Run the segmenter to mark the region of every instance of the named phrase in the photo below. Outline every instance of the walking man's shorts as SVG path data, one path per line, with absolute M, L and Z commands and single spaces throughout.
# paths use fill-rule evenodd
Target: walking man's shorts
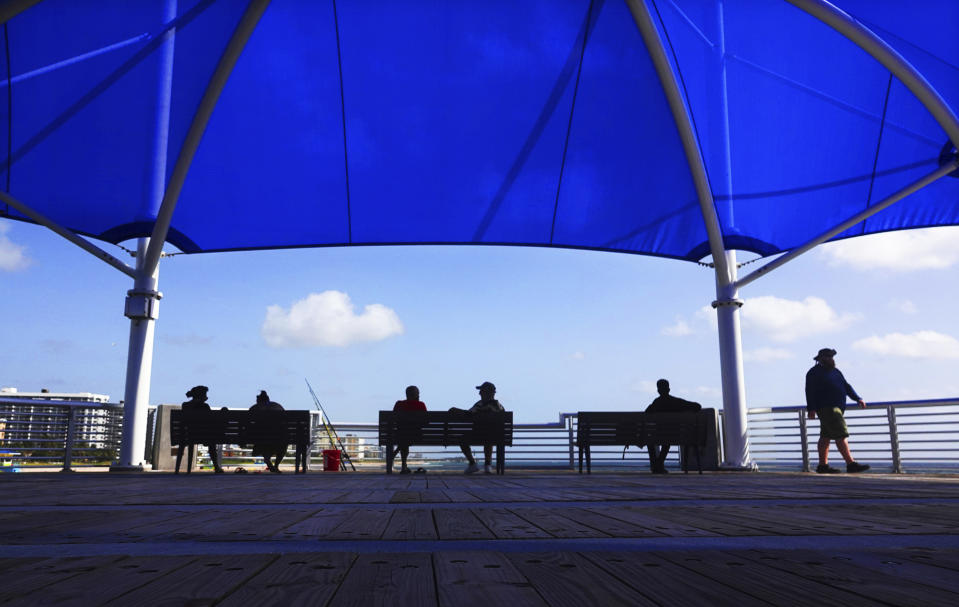
M 821 430 L 820 435 L 831 440 L 836 440 L 846 438 L 850 435 L 840 407 L 820 408 L 817 413 L 820 421 Z

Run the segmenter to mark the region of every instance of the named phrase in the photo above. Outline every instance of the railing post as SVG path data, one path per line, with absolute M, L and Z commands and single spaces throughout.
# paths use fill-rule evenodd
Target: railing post
M 64 460 L 61 472 L 73 472 L 71 467 L 72 463 L 73 445 L 75 437 L 75 417 L 76 407 L 71 406 L 67 406 L 68 418 L 64 454 Z
M 895 408 L 892 404 L 886 407 L 889 426 L 890 443 L 892 453 L 893 473 L 903 473 L 900 450 Z
M 806 412 L 805 408 L 798 410 L 800 432 L 802 455 L 802 472 L 810 472 L 809 456 L 808 449 L 808 436 Z
M 567 416 L 568 434 L 569 458 L 569 467 L 572 471 L 575 467 L 574 456 L 574 444 L 573 421 L 572 423 L 573 416 Z

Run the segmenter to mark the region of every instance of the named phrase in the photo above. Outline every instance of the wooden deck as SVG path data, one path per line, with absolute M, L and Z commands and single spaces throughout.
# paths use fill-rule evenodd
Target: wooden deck
M 313 473 L 305 475 L 43 474 L 0 475 L 0 605 L 258 605 L 262 604 L 467 606 L 748 605 L 959 605 L 959 478 L 879 475 L 833 476 L 794 473 L 630 474 L 508 471 L 506 477 L 433 473 L 405 476 L 365 473 Z

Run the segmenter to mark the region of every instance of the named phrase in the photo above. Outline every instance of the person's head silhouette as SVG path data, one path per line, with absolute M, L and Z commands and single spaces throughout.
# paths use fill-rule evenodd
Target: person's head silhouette
M 413 401 L 418 401 L 420 396 L 419 390 L 417 386 L 412 385 L 407 387 L 405 391 L 407 399 Z
M 664 396 L 669 394 L 670 388 L 668 380 L 664 379 L 659 379 L 656 384 L 657 390 L 660 395 Z

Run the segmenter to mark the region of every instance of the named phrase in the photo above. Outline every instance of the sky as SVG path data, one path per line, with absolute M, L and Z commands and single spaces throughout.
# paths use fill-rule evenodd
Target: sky
M 560 412 L 643 409 L 655 396 L 655 380 L 669 378 L 675 395 L 721 409 L 720 379 L 713 270 L 689 262 L 623 254 L 525 247 L 461 246 L 325 248 L 167 256 L 161 261 L 159 285 L 163 293 L 156 330 L 150 404 L 182 402 L 191 385 L 208 385 L 215 406 L 248 407 L 262 388 L 288 409 L 313 408 L 304 379 L 308 379 L 333 422 L 375 422 L 377 411 L 390 408 L 413 383 L 430 409 L 471 406 L 481 381 L 495 382 L 498 397 L 520 423 L 557 421 Z M 959 397 L 959 227 L 873 235 L 822 245 L 741 290 L 747 406 L 752 407 L 802 405 L 804 376 L 818 348 L 837 348 L 837 365 L 867 402 Z M 92 392 L 123 400 L 129 321 L 123 315 L 123 299 L 133 280 L 45 228 L 0 218 L 0 385 L 25 391 Z M 98 242 L 106 251 L 133 262 L 118 246 Z M 741 275 L 765 263 L 761 260 L 741 267 Z M 756 256 L 740 252 L 740 263 Z

